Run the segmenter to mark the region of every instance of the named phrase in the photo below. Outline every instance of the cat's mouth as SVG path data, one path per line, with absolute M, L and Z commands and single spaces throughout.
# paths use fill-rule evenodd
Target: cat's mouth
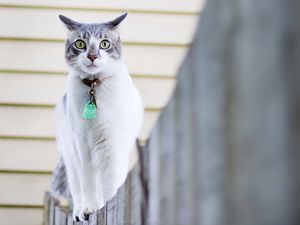
M 93 63 L 91 63 L 91 64 L 86 67 L 89 68 L 98 68 L 98 66 L 97 66 Z

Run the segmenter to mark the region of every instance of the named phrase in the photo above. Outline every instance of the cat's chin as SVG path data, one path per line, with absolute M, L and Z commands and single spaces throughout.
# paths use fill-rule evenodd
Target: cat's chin
M 94 66 L 96 67 L 85 67 L 81 68 L 81 72 L 85 74 L 95 75 L 103 72 L 102 71 L 99 67 Z

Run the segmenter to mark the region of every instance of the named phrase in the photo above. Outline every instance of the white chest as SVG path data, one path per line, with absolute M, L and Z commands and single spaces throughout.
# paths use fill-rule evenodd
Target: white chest
M 95 119 L 90 120 L 83 118 L 82 114 L 86 103 L 90 101 L 89 91 L 91 88 L 83 84 L 80 78 L 72 77 L 74 78 L 69 80 L 69 85 L 67 95 L 67 104 L 68 112 L 72 121 L 74 131 L 84 134 L 88 137 L 92 134 L 94 135 L 100 132 L 112 133 L 124 129 L 131 129 L 131 124 L 133 121 L 136 114 L 135 112 L 141 108 L 140 99 L 137 91 L 133 84 L 128 74 L 127 77 L 122 77 L 122 79 L 109 78 L 102 81 L 99 85 L 95 87 L 96 94 L 95 95 L 97 107 L 97 114 Z

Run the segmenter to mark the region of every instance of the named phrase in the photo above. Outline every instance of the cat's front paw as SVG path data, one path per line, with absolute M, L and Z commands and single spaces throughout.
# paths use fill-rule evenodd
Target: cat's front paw
M 72 217 L 75 222 L 79 222 L 80 221 L 79 216 L 80 211 L 82 207 L 80 204 L 75 204 L 77 205 L 74 205 L 72 216 Z
M 81 209 L 78 214 L 79 219 L 80 221 L 84 221 L 89 219 L 89 215 L 96 211 L 104 206 L 104 203 L 100 202 L 96 202 L 89 204 L 85 204 Z

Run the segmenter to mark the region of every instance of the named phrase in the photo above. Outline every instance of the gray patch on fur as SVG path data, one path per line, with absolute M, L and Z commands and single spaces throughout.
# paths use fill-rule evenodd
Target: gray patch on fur
M 81 51 L 77 49 L 74 45 L 74 43 L 71 43 L 71 42 L 68 38 L 65 44 L 65 56 L 68 63 L 70 64 L 74 61 L 75 61 L 77 57 L 81 52 Z
M 62 158 L 61 158 L 53 173 L 52 179 L 51 182 L 51 193 L 54 197 L 58 198 L 61 196 L 67 198 L 71 198 L 71 195 L 69 190 L 69 186 L 68 186 L 66 170 L 65 165 Z

